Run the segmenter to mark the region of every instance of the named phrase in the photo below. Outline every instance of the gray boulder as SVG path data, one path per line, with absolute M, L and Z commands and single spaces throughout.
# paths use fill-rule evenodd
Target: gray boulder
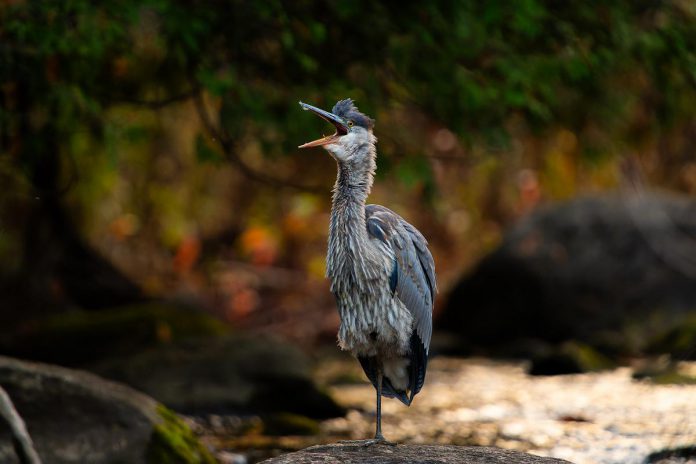
M 267 337 L 243 334 L 230 334 L 221 337 L 186 341 L 149 350 L 126 357 L 111 359 L 88 367 L 104 377 L 122 382 L 148 394 L 176 411 L 195 415 L 211 413 L 222 414 L 231 412 L 274 413 L 288 412 L 318 419 L 341 416 L 346 413 L 331 397 L 316 386 L 310 376 L 310 362 L 306 355 L 299 349 L 284 342 Z
M 696 462 L 696 445 L 688 446 L 663 450 L 650 454 L 646 460 L 646 464 L 688 464 Z
M 283 455 L 264 461 L 263 464 L 310 464 L 319 463 L 330 464 L 334 463 L 351 464 L 528 464 L 560 464 L 569 462 L 560 459 L 541 457 L 520 452 L 490 447 L 468 447 L 437 445 L 386 445 L 382 444 L 374 445 L 366 445 L 360 442 L 340 442 L 336 444 L 314 446 L 300 451 Z
M 0 334 L 0 354 L 83 369 L 136 388 L 177 411 L 196 415 L 209 413 L 246 412 L 257 414 L 288 412 L 318 419 L 343 415 L 345 411 L 315 385 L 310 376 L 310 362 L 306 355 L 289 343 L 258 335 L 249 335 L 235 331 L 205 312 L 194 308 L 181 307 L 165 302 L 150 303 L 93 312 L 75 311 L 23 323 Z
M 170 462 L 193 463 L 214 463 L 214 459 L 176 415 L 152 399 L 127 387 L 84 372 L 43 364 L 26 362 L 0 356 L 0 384 L 7 392 L 17 410 L 24 420 L 39 455 L 44 463 L 95 463 L 153 463 Z M 19 462 L 14 452 L 9 426 L 0 423 L 0 462 L 10 464 Z
M 696 200 L 666 194 L 636 193 L 635 194 L 583 198 L 541 209 L 520 221 L 504 237 L 503 243 L 454 288 L 440 322 L 440 327 L 457 333 L 466 350 L 483 347 L 495 350 L 513 344 L 517 341 L 534 339 L 553 344 L 573 339 L 597 348 L 607 355 L 636 354 L 644 351 L 649 341 L 679 324 L 696 311 Z

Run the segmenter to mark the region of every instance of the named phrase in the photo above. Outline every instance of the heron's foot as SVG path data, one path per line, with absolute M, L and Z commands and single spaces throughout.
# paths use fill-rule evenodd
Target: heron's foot
M 396 442 L 392 442 L 387 440 L 381 434 L 376 436 L 372 439 L 365 440 L 363 446 L 382 445 L 392 446 L 396 446 L 397 444 Z

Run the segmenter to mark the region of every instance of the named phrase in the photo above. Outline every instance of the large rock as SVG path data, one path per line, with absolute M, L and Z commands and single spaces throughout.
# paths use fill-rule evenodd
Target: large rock
M 24 421 L 43 462 L 52 464 L 83 463 L 98 464 L 105 463 L 213 463 L 214 459 L 176 415 L 152 399 L 125 386 L 102 379 L 89 373 L 42 364 L 26 362 L 0 356 L 0 384 L 7 392 Z M 0 462 L 10 464 L 17 463 L 8 427 L 0 424 Z
M 645 462 L 648 464 L 688 464 L 696 461 L 696 445 L 688 446 L 671 449 L 668 449 L 652 453 L 648 457 Z
M 537 339 L 552 344 L 573 338 L 610 354 L 636 354 L 646 349 L 645 344 L 678 325 L 696 310 L 696 200 L 674 196 L 651 194 L 636 194 L 631 196 L 615 196 L 583 198 L 540 210 L 519 222 L 505 237 L 499 248 L 482 260 L 476 269 L 456 286 L 440 321 L 440 327 L 458 333 L 469 349 L 483 347 L 496 349 L 515 341 Z
M 468 447 L 437 445 L 368 445 L 358 442 L 343 442 L 335 444 L 314 446 L 301 451 L 287 454 L 264 461 L 263 464 L 308 464 L 321 463 L 330 464 L 334 463 L 349 464 L 449 464 L 560 464 L 569 462 L 563 460 L 532 455 L 514 451 L 490 447 Z
M 127 357 L 112 359 L 91 367 L 102 376 L 123 382 L 152 396 L 175 410 L 192 414 L 238 412 L 263 413 L 293 413 L 317 419 L 322 419 L 344 415 L 345 411 L 315 385 L 310 376 L 310 364 L 308 358 L 297 348 L 269 337 L 239 334 L 230 334 L 224 337 L 186 342 L 164 346 Z
M 344 411 L 326 394 L 318 389 L 310 377 L 310 361 L 299 349 L 287 343 L 266 337 L 238 333 L 204 311 L 160 302 L 143 304 L 94 312 L 77 311 L 26 322 L 21 326 L 0 334 L 0 354 L 53 363 L 88 370 L 110 379 L 125 383 L 149 395 L 177 411 L 196 414 L 236 412 L 265 413 L 289 412 L 319 419 L 343 415 Z

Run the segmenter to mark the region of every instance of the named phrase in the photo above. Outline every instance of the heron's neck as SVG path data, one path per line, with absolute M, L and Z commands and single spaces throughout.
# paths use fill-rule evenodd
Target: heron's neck
M 344 239 L 348 238 L 357 239 L 367 239 L 367 233 L 365 223 L 365 204 L 373 183 L 375 168 L 374 145 L 370 144 L 366 149 L 371 151 L 368 155 L 360 158 L 366 162 L 357 165 L 339 161 L 337 178 L 333 192 L 330 232 L 330 240 Z M 352 243 L 351 246 L 359 246 L 361 243 Z

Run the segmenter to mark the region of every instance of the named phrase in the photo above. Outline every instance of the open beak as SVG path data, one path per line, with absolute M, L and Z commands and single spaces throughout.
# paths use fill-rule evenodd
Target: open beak
M 336 128 L 336 132 L 331 135 L 323 137 L 317 140 L 312 141 L 299 146 L 298 148 L 306 148 L 327 145 L 336 142 L 338 138 L 348 133 L 349 127 L 341 118 L 331 113 L 305 103 L 299 102 L 300 105 L 304 110 L 312 112 L 331 124 Z

